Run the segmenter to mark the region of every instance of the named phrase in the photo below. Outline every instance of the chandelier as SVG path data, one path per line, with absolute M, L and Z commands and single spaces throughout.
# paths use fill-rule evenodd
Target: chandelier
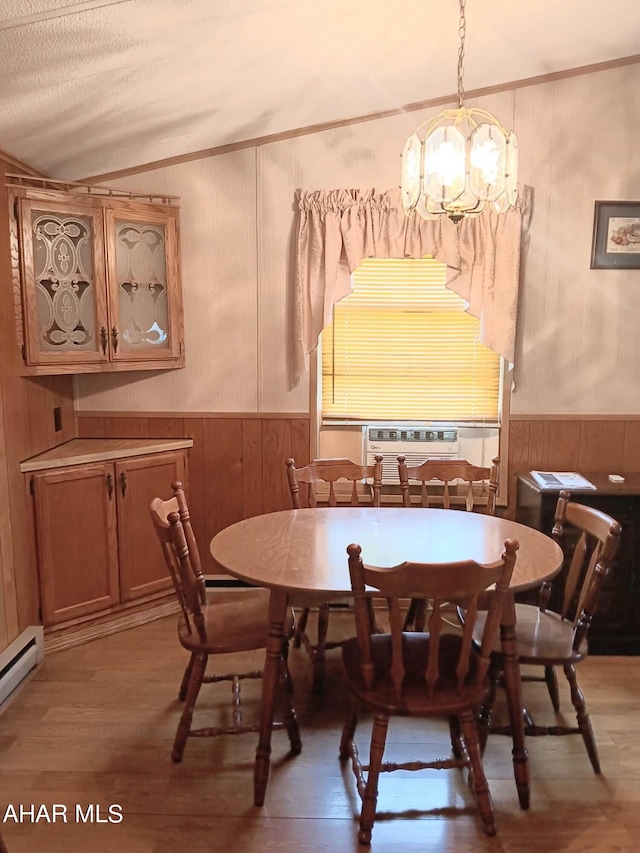
M 465 217 L 478 216 L 487 205 L 502 214 L 515 204 L 517 197 L 518 148 L 515 134 L 506 130 L 496 117 L 486 110 L 464 107 L 463 66 L 466 31 L 465 0 L 459 0 L 460 15 L 459 26 L 460 47 L 458 53 L 457 84 L 458 108 L 445 110 L 423 124 L 408 138 L 402 156 L 401 198 L 406 215 L 415 210 L 424 220 L 446 215 L 456 223 Z

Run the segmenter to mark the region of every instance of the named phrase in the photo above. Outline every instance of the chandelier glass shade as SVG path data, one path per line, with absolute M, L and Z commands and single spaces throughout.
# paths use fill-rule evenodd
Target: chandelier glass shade
M 465 0 L 460 0 L 461 21 L 460 26 L 461 40 L 458 65 L 458 108 L 445 110 L 423 124 L 408 138 L 402 156 L 401 198 L 405 214 L 415 211 L 425 219 L 447 215 L 456 222 L 465 217 L 478 215 L 489 205 L 498 213 L 505 213 L 517 201 L 518 146 L 515 134 L 505 129 L 495 116 L 484 110 L 465 107 L 462 83 L 462 61 L 464 54 L 465 21 L 464 14 Z

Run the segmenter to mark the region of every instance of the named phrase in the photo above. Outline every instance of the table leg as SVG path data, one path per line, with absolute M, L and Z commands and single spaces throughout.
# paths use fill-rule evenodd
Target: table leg
M 512 752 L 516 785 L 521 808 L 528 809 L 530 802 L 530 773 L 528 759 L 528 754 L 525 744 L 525 732 L 523 712 L 520 665 L 519 665 L 515 635 L 515 605 L 512 597 L 506 603 L 501 626 L 501 642 L 503 661 L 503 672 L 513 743 Z
M 283 659 L 284 624 L 288 605 L 288 597 L 285 591 L 272 589 L 269 606 L 269 633 L 267 638 L 265 662 L 263 673 L 260 730 L 254 769 L 254 802 L 256 806 L 263 806 L 270 772 L 271 739 L 275 710 L 276 698 Z M 295 711 L 291 705 L 287 723 L 288 733 L 300 744 Z

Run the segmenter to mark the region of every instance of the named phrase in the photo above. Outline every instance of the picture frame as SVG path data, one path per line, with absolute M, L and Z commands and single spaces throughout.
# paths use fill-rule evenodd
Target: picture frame
M 591 269 L 640 269 L 640 202 L 630 201 L 596 201 L 595 205 L 591 260 Z

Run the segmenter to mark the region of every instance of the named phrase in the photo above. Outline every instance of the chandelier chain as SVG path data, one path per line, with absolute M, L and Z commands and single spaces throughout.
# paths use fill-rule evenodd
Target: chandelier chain
M 514 131 L 507 131 L 494 115 L 480 108 L 467 108 L 464 104 L 465 93 L 463 83 L 466 35 L 466 0 L 458 0 L 459 14 L 458 34 L 459 42 L 457 70 L 457 109 L 446 109 L 421 124 L 407 140 L 402 156 L 402 203 L 406 216 L 414 213 L 426 220 L 445 215 L 455 224 L 465 218 L 479 216 L 486 209 L 502 215 L 517 204 L 518 147 Z
M 465 9 L 466 0 L 459 0 L 460 16 L 458 33 L 460 40 L 460 44 L 458 54 L 457 81 L 458 88 L 457 91 L 459 108 L 463 107 L 464 98 L 463 77 L 464 70 L 463 65 L 465 50 L 466 24 Z

